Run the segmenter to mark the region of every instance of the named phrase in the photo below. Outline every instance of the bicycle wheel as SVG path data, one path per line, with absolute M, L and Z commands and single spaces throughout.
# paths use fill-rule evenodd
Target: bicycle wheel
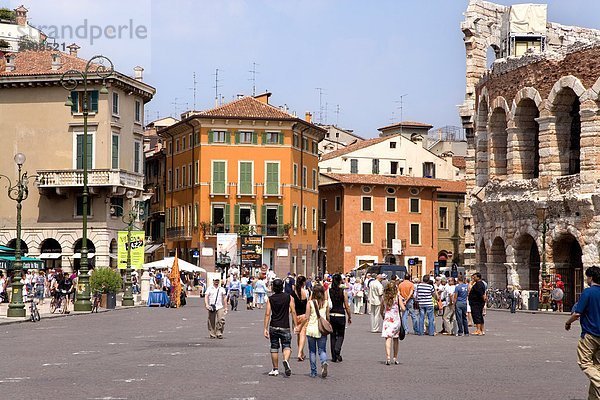
M 57 302 L 55 298 L 52 298 L 50 305 L 50 311 L 53 315 L 56 310 L 57 308 Z

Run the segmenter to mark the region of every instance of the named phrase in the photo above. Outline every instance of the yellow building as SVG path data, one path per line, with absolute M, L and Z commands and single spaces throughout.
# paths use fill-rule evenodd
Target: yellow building
M 270 92 L 254 97 L 245 97 L 207 111 L 192 114 L 178 123 L 159 131 L 166 148 L 166 246 L 172 254 L 177 248 L 181 257 L 194 261 L 199 257 L 199 264 L 208 270 L 214 270 L 216 264 L 217 234 L 222 233 L 255 234 L 263 237 L 262 261 L 281 276 L 290 271 L 309 275 L 316 272 L 317 260 L 318 196 L 318 142 L 323 139 L 325 131 L 307 121 L 298 118 L 268 103 Z M 238 239 L 238 256 L 231 264 L 240 264 Z

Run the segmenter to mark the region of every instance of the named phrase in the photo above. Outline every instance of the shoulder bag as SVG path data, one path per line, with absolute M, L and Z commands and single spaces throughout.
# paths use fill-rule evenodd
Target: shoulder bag
M 313 306 L 314 306 L 318 321 L 318 329 L 320 333 L 324 336 L 325 336 L 332 333 L 333 331 L 332 327 L 330 323 L 327 319 L 322 317 L 320 314 L 317 302 L 313 300 Z
M 402 319 L 402 311 L 401 311 L 399 306 L 398 305 L 398 309 L 400 321 L 399 340 L 404 340 L 406 335 L 406 331 L 403 324 Z M 397 299 L 399 305 L 402 300 L 400 297 L 399 297 Z

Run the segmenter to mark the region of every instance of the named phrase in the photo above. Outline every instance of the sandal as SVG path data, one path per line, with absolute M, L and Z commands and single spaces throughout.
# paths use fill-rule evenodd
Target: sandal
M 387 366 L 391 365 L 390 359 L 387 359 L 385 363 L 385 365 L 389 365 Z

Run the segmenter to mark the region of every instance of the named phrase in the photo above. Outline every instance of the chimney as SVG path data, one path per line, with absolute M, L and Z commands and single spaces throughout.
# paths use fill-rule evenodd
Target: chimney
M 243 98 L 245 96 L 242 94 L 237 94 L 236 96 L 238 100 Z
M 77 57 L 78 51 L 80 48 L 77 44 L 73 43 L 66 47 L 69 49 L 69 54 L 72 56 Z
M 140 66 L 136 66 L 135 68 L 134 66 L 134 79 L 139 81 L 143 81 L 143 74 L 144 68 Z
M 307 111 L 306 113 L 305 111 L 305 121 L 309 123 L 312 123 L 312 113 Z
M 6 63 L 5 68 L 5 72 L 11 72 L 15 70 L 15 66 L 14 61 L 15 55 L 13 54 L 7 54 L 4 58 Z
M 269 92 L 265 92 L 265 93 L 258 95 L 254 96 L 255 99 L 263 103 L 268 104 L 269 104 L 269 97 L 273 94 Z
M 61 66 L 61 61 L 60 54 L 58 53 L 54 53 L 51 55 L 52 57 L 51 69 L 55 71 L 56 70 L 58 70 Z
M 16 15 L 16 18 L 15 18 L 17 25 L 22 26 L 26 26 L 27 24 L 27 15 L 28 9 L 27 9 L 22 5 L 20 6 L 14 10 Z

